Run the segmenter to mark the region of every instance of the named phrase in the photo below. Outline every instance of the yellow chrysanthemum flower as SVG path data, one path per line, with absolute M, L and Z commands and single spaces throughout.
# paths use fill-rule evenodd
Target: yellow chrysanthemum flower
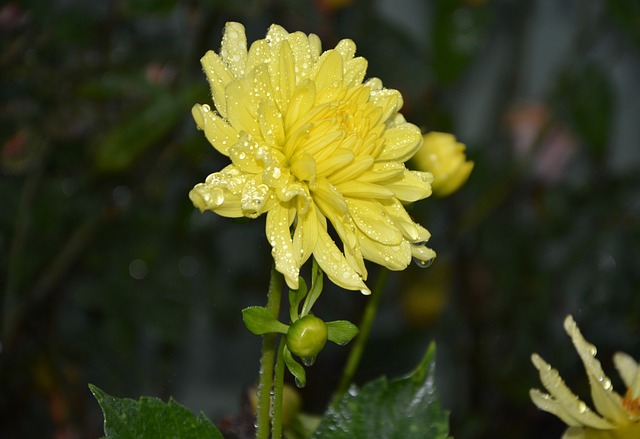
M 375 78 L 363 83 L 367 65 L 365 58 L 354 57 L 355 44 L 347 39 L 340 41 L 334 49 L 322 52 L 319 38 L 314 34 L 290 33 L 275 24 L 269 28 L 266 38 L 254 42 L 248 50 L 243 25 L 236 23 L 227 23 L 219 55 L 210 50 L 201 60 L 211 87 L 215 111 L 205 104 L 193 107 L 195 121 L 212 145 L 231 160 L 231 165 L 210 175 L 190 192 L 190 198 L 200 210 L 211 210 L 223 216 L 254 218 L 266 212 L 266 234 L 271 246 L 277 270 L 283 274 L 290 288 L 298 288 L 299 267 L 312 255 L 332 282 L 344 288 L 369 293 L 364 258 L 396 271 L 406 268 L 412 258 L 425 262 L 435 257 L 435 253 L 424 245 L 431 235 L 427 230 L 412 221 L 402 204 L 430 196 L 432 174 L 407 170 L 404 164 L 419 148 L 422 142 L 421 131 L 397 113 L 403 104 L 399 91 L 383 88 L 380 80 Z M 342 251 L 329 236 L 329 222 L 342 242 Z
M 615 353 L 613 360 L 627 389 L 624 398 L 614 391 L 610 379 L 604 374 L 600 362 L 595 358 L 596 348 L 585 340 L 572 317 L 565 318 L 564 326 L 583 362 L 589 379 L 592 399 L 597 413 L 593 411 L 569 389 L 556 371 L 537 354 L 532 354 L 532 361 L 539 372 L 541 380 L 549 395 L 533 388 L 530 393 L 533 402 L 541 409 L 557 416 L 569 426 L 562 439 L 640 439 L 640 366 L 629 354 Z
M 418 168 L 433 174 L 434 180 L 432 183 L 432 188 L 434 193 L 439 196 L 447 196 L 459 189 L 467 180 L 473 168 L 474 162 L 466 160 L 465 149 L 465 145 L 456 141 L 454 135 L 448 133 L 436 132 L 430 132 L 424 135 L 424 140 L 423 145 L 413 158 Z

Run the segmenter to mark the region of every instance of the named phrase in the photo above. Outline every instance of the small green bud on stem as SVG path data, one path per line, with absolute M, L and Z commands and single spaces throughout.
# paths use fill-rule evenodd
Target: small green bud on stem
M 286 337 L 287 348 L 295 355 L 301 358 L 313 358 L 322 350 L 328 339 L 328 330 L 324 321 L 310 314 L 309 314 L 292 323 L 288 330 Z

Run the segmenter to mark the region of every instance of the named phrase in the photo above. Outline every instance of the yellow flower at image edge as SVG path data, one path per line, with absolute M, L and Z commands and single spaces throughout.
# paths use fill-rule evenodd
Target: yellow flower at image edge
M 430 132 L 424 135 L 424 141 L 423 145 L 413 158 L 418 168 L 433 174 L 434 180 L 432 183 L 433 192 L 437 195 L 446 197 L 458 189 L 467 181 L 475 163 L 466 160 L 465 149 L 465 145 L 456 141 L 454 135 L 448 133 L 436 132 Z
M 405 269 L 413 258 L 425 262 L 435 258 L 435 253 L 425 245 L 430 233 L 410 218 L 403 205 L 431 195 L 431 173 L 408 170 L 404 164 L 422 145 L 421 131 L 398 114 L 403 102 L 399 91 L 383 88 L 380 80 L 375 78 L 363 82 L 367 66 L 365 58 L 355 57 L 355 43 L 345 38 L 333 49 L 322 52 L 320 39 L 314 34 L 290 33 L 275 24 L 270 27 L 265 38 L 254 42 L 248 50 L 244 27 L 237 23 L 226 23 L 219 55 L 211 50 L 201 60 L 211 88 L 215 110 L 206 105 L 195 105 L 192 112 L 197 125 L 216 149 L 230 159 L 231 165 L 210 175 L 190 192 L 190 198 L 201 211 L 210 210 L 227 217 L 256 217 L 266 212 L 266 233 L 277 269 L 283 274 L 289 287 L 297 289 L 300 266 L 312 255 L 332 282 L 346 289 L 367 293 L 365 259 L 395 270 Z M 329 223 L 342 243 L 341 250 L 329 235 Z
M 627 354 L 617 352 L 612 359 L 627 389 L 624 397 L 614 391 L 611 381 L 603 372 L 600 362 L 595 358 L 596 348 L 585 340 L 572 317 L 568 316 L 564 323 L 565 328 L 582 360 L 589 380 L 592 399 L 597 413 L 593 411 L 569 389 L 556 371 L 537 354 L 532 354 L 532 361 L 539 372 L 542 383 L 549 393 L 545 393 L 533 388 L 530 393 L 533 402 L 541 409 L 557 416 L 569 426 L 562 439 L 640 439 L 640 368 L 637 362 Z

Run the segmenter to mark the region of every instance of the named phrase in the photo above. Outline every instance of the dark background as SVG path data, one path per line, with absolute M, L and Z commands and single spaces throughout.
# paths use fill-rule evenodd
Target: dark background
M 579 360 L 561 326 L 566 314 L 573 314 L 587 339 L 599 346 L 599 358 L 621 393 L 625 393 L 610 360 L 616 349 L 640 356 L 640 3 L 635 0 L 563 1 L 401 0 L 232 1 L 142 0 L 29 0 L 4 2 L 0 7 L 0 308 L 0 436 L 4 438 L 93 438 L 102 434 L 102 416 L 86 385 L 90 382 L 116 396 L 174 398 L 216 420 L 237 411 L 245 388 L 255 381 L 260 340 L 243 329 L 240 309 L 265 303 L 271 252 L 264 236 L 264 218 L 244 222 L 196 212 L 186 195 L 192 186 L 227 163 L 196 129 L 189 112 L 194 103 L 211 103 L 198 59 L 209 49 L 218 50 L 225 21 L 244 22 L 250 42 L 264 36 L 270 23 L 319 35 L 326 50 L 343 38 L 352 38 L 369 62 L 368 73 L 405 95 L 404 116 L 424 129 L 454 132 L 476 165 L 468 184 L 450 198 L 426 200 L 411 207 L 410 214 L 434 234 L 430 245 L 440 254 L 432 268 L 391 274 L 357 382 L 384 374 L 395 376 L 410 372 L 432 339 L 437 341 L 439 384 L 443 405 L 451 411 L 451 432 L 457 439 L 560 437 L 564 424 L 532 406 L 527 390 L 540 385 L 529 356 L 536 351 L 558 368 L 574 390 L 588 399 L 588 385 Z M 306 411 L 321 413 L 340 372 L 348 348 L 329 347 L 308 372 L 309 384 L 303 391 Z M 366 297 L 328 287 L 316 308 L 320 317 L 358 320 Z

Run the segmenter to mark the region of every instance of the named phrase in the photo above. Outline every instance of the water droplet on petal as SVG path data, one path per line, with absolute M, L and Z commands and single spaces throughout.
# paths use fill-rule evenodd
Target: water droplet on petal
M 424 260 L 414 257 L 413 260 L 415 265 L 416 265 L 421 268 L 427 268 L 431 266 L 433 264 L 434 260 L 432 257 L 432 259 Z
M 305 386 L 296 376 L 295 381 L 295 383 L 296 387 L 300 388 L 304 388 Z
M 307 358 L 302 358 L 302 360 L 303 364 L 307 367 L 311 367 L 315 363 L 316 357 L 305 357 Z
M 583 401 L 579 401 L 578 404 L 577 408 L 579 413 L 584 413 L 587 411 L 587 407 L 585 403 Z
M 217 207 L 221 206 L 224 202 L 225 198 L 223 190 L 219 188 L 215 188 L 217 189 L 212 190 L 210 194 L 211 196 L 210 203 L 214 206 L 212 207 Z

